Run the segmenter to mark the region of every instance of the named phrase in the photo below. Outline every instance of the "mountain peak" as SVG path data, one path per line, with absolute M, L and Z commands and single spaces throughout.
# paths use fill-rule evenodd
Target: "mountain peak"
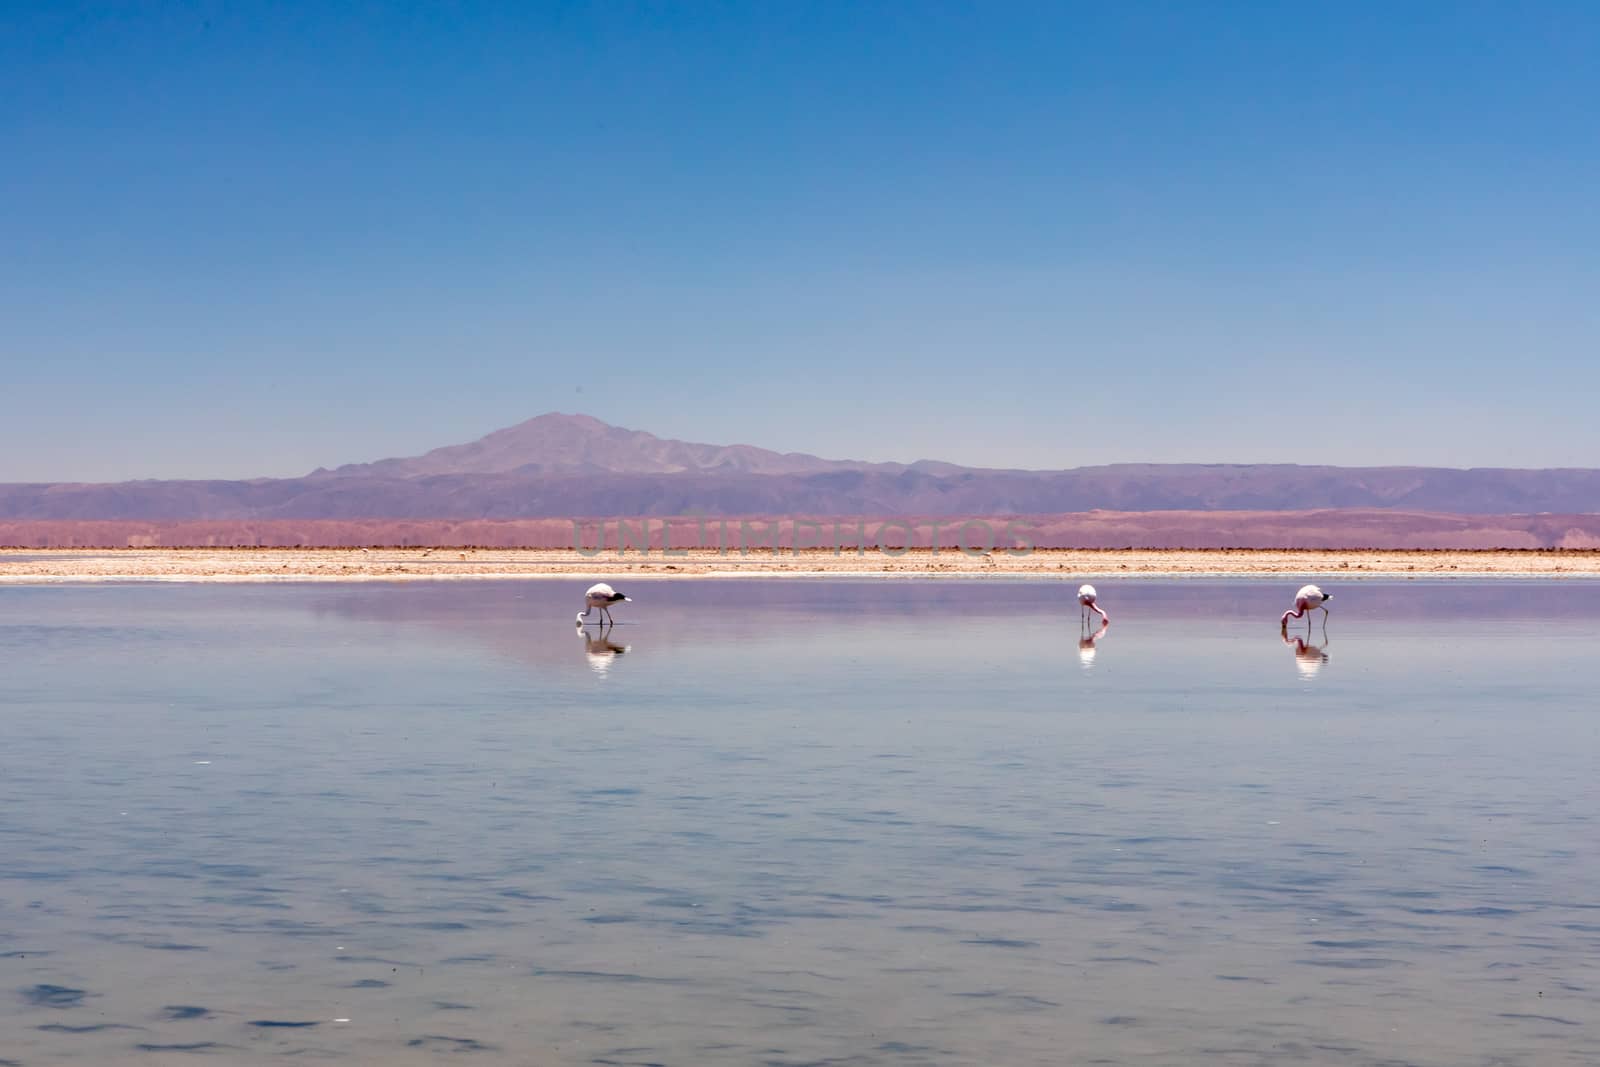
M 372 477 L 406 479 L 465 474 L 547 473 L 673 474 L 684 473 L 803 474 L 850 470 L 902 471 L 903 465 L 824 460 L 808 454 L 777 452 L 746 445 L 711 445 L 661 438 L 649 433 L 617 427 L 590 415 L 549 412 L 493 432 L 473 442 L 440 448 L 416 457 L 384 459 L 373 463 L 347 465 L 312 473 L 316 478 Z
M 564 427 L 579 431 L 600 432 L 616 428 L 594 416 L 582 413 L 547 412 L 493 433 L 508 433 L 531 427 Z

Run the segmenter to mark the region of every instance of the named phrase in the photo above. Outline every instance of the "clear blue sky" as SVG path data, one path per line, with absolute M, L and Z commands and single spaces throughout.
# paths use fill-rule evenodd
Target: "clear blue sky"
M 0 2 L 0 481 L 285 474 L 456 443 L 547 410 L 582 411 L 656 434 L 867 458 L 1051 467 L 1128 460 L 1600 466 L 1600 63 L 1600 5 L 1589 3 L 1280 3 L 80 4 Z

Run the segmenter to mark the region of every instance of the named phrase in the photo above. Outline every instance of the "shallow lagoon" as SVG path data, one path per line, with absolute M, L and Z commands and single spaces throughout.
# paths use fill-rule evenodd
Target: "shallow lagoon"
M 1298 582 L 1097 582 L 1113 626 L 1085 649 L 1071 583 L 737 580 L 636 582 L 605 642 L 572 626 L 585 581 L 382 585 L 7 587 L 0 601 L 0 1061 L 31 1064 L 345 1059 L 350 1062 L 530 1064 L 1591 1063 L 1600 1058 L 1600 758 L 1600 599 L 1583 583 L 1342 583 L 1307 648 L 1281 641 L 1276 620 Z

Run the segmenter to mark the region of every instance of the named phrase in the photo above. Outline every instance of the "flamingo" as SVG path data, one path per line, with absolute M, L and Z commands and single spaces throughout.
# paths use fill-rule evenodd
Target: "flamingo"
M 611 617 L 609 608 L 616 603 L 629 602 L 631 598 L 618 593 L 606 583 L 597 583 L 588 589 L 585 596 L 586 604 L 585 610 L 576 616 L 577 625 L 583 625 L 591 610 L 599 608 L 602 622 L 614 622 Z
M 1097 593 L 1092 585 L 1084 584 L 1078 591 L 1078 600 L 1082 608 L 1083 621 L 1087 621 L 1087 614 L 1090 610 L 1099 613 L 1104 623 L 1109 624 L 1109 616 L 1097 603 Z
M 1299 589 L 1295 597 L 1293 609 L 1285 612 L 1281 619 L 1281 627 L 1286 630 L 1289 619 L 1298 619 L 1307 616 L 1310 612 L 1320 608 L 1324 614 L 1324 627 L 1329 614 L 1324 602 L 1331 598 L 1331 594 L 1324 593 L 1319 587 L 1313 584 L 1308 584 Z M 1310 624 L 1308 617 L 1308 629 Z

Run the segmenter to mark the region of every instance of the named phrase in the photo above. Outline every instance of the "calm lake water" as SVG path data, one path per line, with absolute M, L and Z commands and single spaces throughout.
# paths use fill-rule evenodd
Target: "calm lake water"
M 1305 648 L 1280 640 L 1277 619 L 1299 582 L 1098 583 L 1112 626 L 1083 648 L 1073 583 L 739 581 L 634 582 L 605 641 L 573 627 L 585 581 L 384 585 L 3 587 L 0 607 L 0 1064 L 294 1062 L 548 1064 L 1593 1064 L 1600 1061 L 1600 584 L 1333 583 L 1332 620 Z

